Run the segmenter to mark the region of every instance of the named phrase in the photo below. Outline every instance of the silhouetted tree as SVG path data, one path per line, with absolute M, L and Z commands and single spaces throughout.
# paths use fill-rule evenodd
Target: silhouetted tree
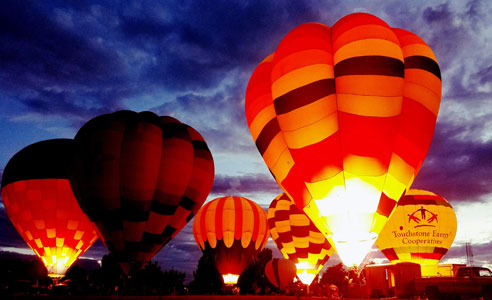
M 345 293 L 348 286 L 348 282 L 346 278 L 348 274 L 347 270 L 345 268 L 342 263 L 337 264 L 326 269 L 326 270 L 322 275 L 319 281 L 319 285 L 325 288 L 329 285 L 332 284 L 336 285 L 342 293 Z
M 169 270 L 168 270 L 163 273 L 163 291 L 162 289 L 163 294 L 168 294 L 166 295 L 175 294 L 183 294 L 185 293 L 184 288 L 184 282 L 186 278 L 186 274 L 182 272 L 177 271 L 173 269 Z
M 209 251 L 205 251 L 200 259 L 198 263 L 197 268 L 193 273 L 194 278 L 189 285 L 191 294 L 220 294 L 223 286 L 223 280 L 220 274 L 216 268 L 213 255 Z
M 71 287 L 73 294 L 87 294 L 88 290 L 89 283 L 87 270 L 86 270 L 77 264 L 75 264 L 68 270 L 63 280 L 65 282 L 69 281 L 69 286 Z
M 238 284 L 241 294 L 254 294 L 259 293 L 264 294 L 266 287 L 270 285 L 264 273 L 265 266 L 273 257 L 271 249 L 265 248 L 259 253 L 257 257 L 253 258 L 251 262 L 248 266 L 239 277 Z
M 95 270 L 90 280 L 94 283 L 97 294 L 115 294 L 116 290 L 120 288 L 124 283 L 124 278 L 126 277 L 122 270 L 120 266 L 112 254 L 103 255 L 101 267 L 99 269 Z

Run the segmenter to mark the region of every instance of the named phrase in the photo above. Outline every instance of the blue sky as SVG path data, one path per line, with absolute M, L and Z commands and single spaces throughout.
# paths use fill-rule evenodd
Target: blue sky
M 492 265 L 492 230 L 489 216 L 492 212 L 492 28 L 492 4 L 488 1 L 189 1 L 16 1 L 5 0 L 0 9 L 0 172 L 15 153 L 29 144 L 49 138 L 72 138 L 83 123 L 97 115 L 121 109 L 150 110 L 161 115 L 171 115 L 197 129 L 207 141 L 215 160 L 216 178 L 209 200 L 231 194 L 248 197 L 266 208 L 280 190 L 268 171 L 249 134 L 244 115 L 244 94 L 249 77 L 257 64 L 275 49 L 282 37 L 295 27 L 306 22 L 320 22 L 331 25 L 345 15 L 354 12 L 368 12 L 385 20 L 390 26 L 404 28 L 421 36 L 433 49 L 440 63 L 443 83 L 443 97 L 433 142 L 423 167 L 413 186 L 428 189 L 445 197 L 454 207 L 458 216 L 458 232 L 455 243 L 446 258 L 447 262 L 462 262 L 465 257 L 464 242 L 472 242 L 476 263 Z M 165 269 L 172 267 L 187 272 L 190 278 L 200 254 L 191 234 L 191 225 L 187 227 L 155 257 Z M 9 222 L 2 205 L 0 209 L 0 249 L 21 249 L 26 247 Z M 99 258 L 105 250 L 103 244 L 97 244 L 85 256 Z M 383 257 L 375 251 L 372 257 Z M 268 245 L 275 248 L 271 240 Z

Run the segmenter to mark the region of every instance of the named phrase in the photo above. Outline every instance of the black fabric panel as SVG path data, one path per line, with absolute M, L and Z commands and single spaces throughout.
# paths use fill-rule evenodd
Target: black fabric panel
M 278 119 L 274 118 L 268 122 L 262 130 L 259 135 L 255 143 L 261 155 L 263 155 L 266 150 L 273 139 L 280 131 L 280 126 L 279 128 Z
M 441 80 L 441 74 L 439 66 L 437 62 L 430 58 L 425 56 L 409 56 L 404 59 L 405 69 L 421 69 L 429 72 L 433 74 Z
M 9 161 L 4 170 L 2 178 L 1 185 L 3 187 L 10 183 L 23 180 L 36 179 L 46 179 L 50 178 L 61 179 L 68 179 L 74 147 L 74 141 L 71 139 L 54 139 L 43 141 L 27 146 L 14 155 Z
M 335 77 L 350 75 L 379 75 L 399 77 L 404 78 L 404 63 L 397 59 L 391 57 L 381 56 L 361 56 L 359 57 L 352 57 L 339 62 L 334 67 Z
M 274 100 L 275 111 L 279 115 L 284 114 L 314 102 L 322 98 L 330 95 L 335 93 L 335 79 L 323 79 L 308 84 L 295 89 L 275 99 Z

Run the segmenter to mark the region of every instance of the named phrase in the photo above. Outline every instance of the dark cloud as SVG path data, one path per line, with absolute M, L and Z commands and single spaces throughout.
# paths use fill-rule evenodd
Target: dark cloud
M 4 207 L 2 202 L 0 206 L 0 226 L 1 230 L 0 239 L 0 248 L 4 247 L 26 248 L 26 244 L 13 225 L 7 215 Z
M 256 193 L 265 193 L 278 194 L 282 192 L 282 191 L 273 177 L 263 174 L 247 174 L 249 175 L 238 176 L 216 175 L 214 180 L 214 184 L 212 189 L 212 193 L 216 194 L 220 194 L 229 195 L 238 193 L 238 194 L 255 192 Z
M 490 240 L 488 243 L 474 244 L 470 244 L 470 248 L 473 255 L 474 266 L 481 266 L 487 264 L 492 265 L 492 254 L 490 250 Z M 466 244 L 457 244 L 455 243 L 448 251 L 446 255 L 443 257 L 442 261 L 450 260 L 458 258 L 463 260 L 463 263 L 467 263 L 467 259 Z
M 41 86 L 57 84 L 81 84 L 107 82 L 107 78 L 120 70 L 118 58 L 104 49 L 93 44 L 85 37 L 74 32 L 63 29 L 51 20 L 49 15 L 41 8 L 27 1 L 20 2 L 16 1 L 4 1 L 0 13 L 0 65 L 1 75 L 4 83 L 9 82 L 14 85 L 29 86 Z
M 170 89 L 188 89 L 204 88 L 218 83 L 227 75 L 227 71 L 235 68 L 248 66 L 261 60 L 272 51 L 284 33 L 305 20 L 313 20 L 318 19 L 316 11 L 304 3 L 296 2 L 289 5 L 280 5 L 275 2 L 256 1 L 240 2 L 233 1 L 197 2 L 184 1 L 174 3 L 164 8 L 168 16 L 166 21 L 148 11 L 153 8 L 142 6 L 138 17 L 123 17 L 120 28 L 124 36 L 132 41 L 134 46 L 147 51 L 153 51 L 157 60 L 144 71 L 148 80 L 157 81 Z
M 474 130 L 474 128 L 469 128 L 480 126 L 480 122 L 473 124 L 454 124 L 441 122 L 437 124 L 432 144 L 421 171 L 417 176 L 413 187 L 427 189 L 443 196 L 452 203 L 456 201 L 484 201 L 481 196 L 492 193 L 492 141 L 481 142 L 480 140 L 468 139 L 466 133 Z

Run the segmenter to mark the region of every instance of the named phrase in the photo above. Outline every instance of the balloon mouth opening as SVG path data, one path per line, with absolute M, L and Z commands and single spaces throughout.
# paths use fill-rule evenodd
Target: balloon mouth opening
M 311 274 L 306 272 L 308 271 L 304 270 L 302 273 L 298 273 L 297 276 L 300 281 L 304 284 L 306 285 L 310 285 L 315 278 L 316 276 L 316 274 Z
M 227 285 L 232 285 L 237 284 L 239 276 L 240 275 L 234 274 L 229 274 L 222 275 L 224 282 Z
M 350 268 L 358 268 L 368 253 L 375 242 L 378 236 L 375 232 L 363 233 L 353 233 L 336 234 L 332 235 L 332 239 L 335 246 L 337 252 L 344 265 Z

